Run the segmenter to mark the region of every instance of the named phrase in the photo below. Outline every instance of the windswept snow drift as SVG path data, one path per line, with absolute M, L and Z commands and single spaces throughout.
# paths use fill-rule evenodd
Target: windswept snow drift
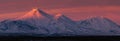
M 80 35 L 119 35 L 120 33 L 120 26 L 110 20 L 106 18 L 101 17 L 97 17 L 84 20 L 82 20 L 78 22 L 76 22 L 61 14 L 52 15 L 48 14 L 45 12 L 39 9 L 34 9 L 32 10 L 26 14 L 22 16 L 15 19 L 5 20 L 1 22 L 0 23 L 0 33 L 1 33 L 0 35 L 14 35 L 12 36 L 17 35 L 24 35 L 37 36 L 35 35 L 40 36 L 65 36 Z

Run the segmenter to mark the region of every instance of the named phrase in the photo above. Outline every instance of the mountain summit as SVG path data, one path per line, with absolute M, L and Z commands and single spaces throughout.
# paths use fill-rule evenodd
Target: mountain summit
M 36 18 L 34 19 L 39 18 L 50 18 L 51 16 L 46 13 L 38 8 L 35 8 L 31 10 L 31 11 L 20 17 L 17 19 L 23 19 L 32 18 Z

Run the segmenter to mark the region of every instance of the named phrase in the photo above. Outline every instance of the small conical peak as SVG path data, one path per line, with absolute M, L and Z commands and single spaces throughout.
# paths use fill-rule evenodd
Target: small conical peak
M 36 8 L 33 8 L 32 11 L 38 11 L 40 9 Z
M 62 20 L 69 21 L 67 20 L 72 21 L 71 19 L 66 16 L 62 14 L 59 13 L 55 15 L 54 18 L 54 19 L 58 20 Z
M 34 8 L 30 11 L 35 12 L 39 12 L 40 14 L 44 14 L 42 13 L 46 14 L 44 11 L 38 8 Z
M 65 15 L 59 13 L 55 15 L 54 16 L 55 19 L 63 18 L 68 19 Z
M 38 8 L 33 8 L 35 9 L 31 9 L 33 10 L 29 12 L 23 17 L 30 17 L 34 16 L 39 17 L 41 15 Z
M 58 13 L 58 14 L 55 15 L 54 18 L 57 19 L 62 16 L 64 15 Z

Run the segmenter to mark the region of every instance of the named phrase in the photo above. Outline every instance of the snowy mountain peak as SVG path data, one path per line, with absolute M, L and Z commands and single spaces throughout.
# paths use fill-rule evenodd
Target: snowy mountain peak
M 62 19 L 68 20 L 72 20 L 70 19 L 64 15 L 62 14 L 57 14 L 53 17 L 56 19 L 61 19 L 64 20 Z
M 62 16 L 64 15 L 61 14 L 57 14 L 53 17 L 56 19 L 57 19 Z
M 66 16 L 62 14 L 58 13 L 59 14 L 54 15 L 54 19 L 57 20 L 61 20 L 72 21 L 71 19 Z
M 20 17 L 16 19 L 20 19 L 33 18 L 45 18 L 46 17 L 47 18 L 52 17 L 43 11 L 37 8 L 35 8 L 33 9 L 29 12 L 21 17 Z

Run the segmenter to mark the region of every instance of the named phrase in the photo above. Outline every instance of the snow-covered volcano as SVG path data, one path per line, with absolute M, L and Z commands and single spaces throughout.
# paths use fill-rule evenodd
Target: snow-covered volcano
M 8 35 L 12 33 L 13 34 L 19 33 L 19 35 L 24 35 L 22 34 L 29 35 L 34 35 L 32 36 L 37 35 L 41 35 L 39 36 L 43 35 L 47 36 L 56 35 L 68 36 L 69 35 L 104 35 L 108 34 L 106 35 L 116 34 L 120 34 L 120 26 L 119 26 L 110 20 L 106 18 L 97 17 L 84 20 L 82 20 L 78 22 L 77 23 L 66 16 L 61 14 L 52 15 L 45 12 L 37 8 L 33 9 L 31 11 L 20 17 L 18 17 L 14 19 L 7 20 L 0 22 L 0 33 L 2 33 L 2 35 L 6 33 L 10 33 L 6 35 Z
M 66 35 L 71 34 L 75 34 L 76 32 L 80 32 L 75 30 L 79 28 L 75 28 L 73 27 L 77 27 L 76 23 L 67 17 L 61 14 L 52 15 L 48 14 L 43 11 L 39 9 L 32 9 L 31 11 L 20 17 L 18 17 L 14 19 L 6 20 L 2 22 L 1 21 L 0 28 L 3 30 L 0 30 L 6 33 L 10 32 L 13 33 L 28 33 L 41 34 L 45 34 L 49 35 L 56 34 L 65 34 Z
M 22 16 L 15 19 L 16 20 L 20 20 L 28 22 L 33 25 L 39 25 L 37 24 L 41 25 L 39 24 L 44 25 L 48 24 L 49 21 L 51 21 L 53 16 L 49 15 L 43 11 L 37 8 L 33 9 L 29 12 Z

